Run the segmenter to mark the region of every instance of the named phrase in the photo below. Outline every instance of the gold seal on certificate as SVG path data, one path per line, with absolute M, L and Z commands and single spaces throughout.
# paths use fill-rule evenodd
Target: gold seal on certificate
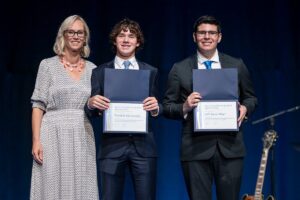
M 197 106 L 194 110 L 194 131 L 238 131 L 237 113 L 237 102 L 235 101 L 200 101 Z
M 143 108 L 143 103 L 123 102 L 111 102 L 110 105 L 109 109 L 107 109 L 104 113 L 104 132 L 114 132 L 123 133 L 121 132 L 128 133 L 126 132 L 135 133 L 147 133 L 147 113 Z

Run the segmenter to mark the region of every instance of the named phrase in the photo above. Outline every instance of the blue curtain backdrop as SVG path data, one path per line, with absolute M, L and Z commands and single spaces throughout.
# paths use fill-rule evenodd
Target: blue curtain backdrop
M 58 28 L 63 19 L 72 14 L 78 14 L 85 18 L 91 30 L 91 45 L 92 51 L 90 60 L 98 65 L 114 58 L 108 42 L 108 35 L 113 25 L 124 17 L 128 17 L 139 22 L 145 35 L 146 41 L 144 49 L 137 54 L 138 58 L 157 67 L 160 74 L 160 93 L 162 98 L 166 84 L 167 76 L 174 62 L 178 61 L 197 51 L 192 39 L 192 30 L 193 22 L 200 16 L 206 14 L 214 15 L 221 21 L 223 29 L 223 39 L 218 50 L 234 56 L 243 58 L 251 73 L 259 102 L 259 107 L 248 123 L 244 125 L 244 137 L 247 149 L 241 193 L 254 193 L 262 147 L 261 139 L 264 133 L 269 127 L 268 122 L 252 125 L 252 121 L 300 104 L 300 64 L 299 60 L 300 52 L 300 16 L 299 7 L 296 0 L 230 0 L 226 1 L 182 0 L 125 1 L 111 0 L 90 0 L 77 2 L 72 0 L 51 0 L 45 1 L 29 0 L 16 2 L 1 2 L 0 11 L 1 20 L 0 73 L 0 200 L 25 200 L 29 198 L 32 161 L 31 150 L 31 109 L 30 98 L 33 90 L 39 62 L 44 58 L 54 55 L 52 48 Z M 300 175 L 300 129 L 299 125 L 300 111 L 295 111 L 276 118 L 275 130 L 280 134 L 275 147 L 275 191 L 278 200 L 296 200 L 300 185 L 299 181 Z M 161 117 L 155 124 L 155 129 L 159 155 L 157 169 L 157 200 L 188 200 L 179 160 L 179 152 L 181 132 L 181 123 Z M 271 189 L 270 172 L 270 163 L 269 161 L 264 186 L 264 194 L 269 194 Z M 128 178 L 124 195 L 126 200 L 134 199 L 133 195 L 132 184 Z M 99 130 L 95 136 L 99 140 Z

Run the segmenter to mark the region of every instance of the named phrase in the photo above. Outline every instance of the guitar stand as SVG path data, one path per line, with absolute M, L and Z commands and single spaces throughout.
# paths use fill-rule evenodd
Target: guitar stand
M 271 174 L 270 172 L 271 189 L 271 195 L 272 195 L 274 199 L 276 195 L 275 192 L 276 191 L 275 188 L 276 184 L 274 183 L 276 183 L 275 174 L 275 149 L 274 147 L 275 143 L 273 143 L 270 149 L 270 158 L 271 162 L 270 164 L 270 168 Z M 271 126 L 270 130 L 267 131 L 271 132 L 275 132 L 275 133 L 277 136 L 278 139 L 278 135 L 277 133 L 274 129 L 275 123 L 275 119 L 273 116 L 272 119 L 271 117 L 269 121 L 270 123 L 270 128 Z
M 270 172 L 271 184 L 271 196 L 270 194 L 267 198 L 267 200 L 275 200 L 276 194 L 276 189 L 275 170 L 275 153 L 274 144 L 273 144 L 270 149 L 270 151 L 271 157 L 270 155 L 271 163 L 270 168 L 271 174 Z M 260 123 L 264 121 L 269 120 L 270 124 L 270 129 L 265 132 L 277 132 L 274 130 L 275 124 L 275 118 L 286 113 L 295 111 L 299 109 L 300 109 L 300 106 L 296 106 L 289 109 L 283 110 L 274 114 L 268 116 L 252 122 L 253 125 L 256 124 Z M 277 137 L 278 139 L 278 134 Z
M 275 159 L 275 149 L 274 147 L 275 143 L 273 143 L 271 147 L 269 152 L 270 154 L 270 176 L 271 186 L 271 190 L 270 194 L 267 198 L 266 200 L 275 200 L 276 192 L 275 185 L 276 187 L 275 170 L 275 165 L 276 167 Z M 275 133 L 276 136 L 277 134 L 276 138 L 278 138 L 277 132 L 272 128 L 266 132 L 271 132 Z

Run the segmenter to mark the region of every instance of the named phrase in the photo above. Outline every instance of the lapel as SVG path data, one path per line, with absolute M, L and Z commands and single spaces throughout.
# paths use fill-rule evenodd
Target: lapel
M 113 60 L 109 62 L 108 62 L 106 66 L 105 67 L 105 68 L 109 68 L 114 69 L 115 68 L 114 65 L 114 60 Z
M 190 68 L 193 69 L 198 69 L 198 62 L 197 53 L 193 55 L 192 55 L 190 59 Z
M 102 69 L 98 72 L 99 74 L 99 79 L 100 83 L 99 83 L 101 87 L 101 93 L 99 93 L 103 95 L 104 93 L 104 70 L 105 68 L 109 68 L 114 69 L 114 60 L 111 61 L 106 63 L 100 66 L 101 68 Z
M 182 74 L 184 81 L 183 86 L 188 94 L 192 92 L 193 78 L 193 69 L 198 69 L 198 65 L 197 54 L 193 54 L 195 55 L 191 55 L 184 63 L 182 63 L 185 70 L 183 70 L 183 74 Z
M 137 62 L 140 70 L 144 70 L 148 68 L 146 66 L 142 61 L 141 63 L 138 59 Z
M 219 59 L 221 64 L 221 68 L 229 68 L 233 66 L 230 66 L 230 64 L 226 58 L 225 58 L 224 54 L 223 54 L 219 52 Z

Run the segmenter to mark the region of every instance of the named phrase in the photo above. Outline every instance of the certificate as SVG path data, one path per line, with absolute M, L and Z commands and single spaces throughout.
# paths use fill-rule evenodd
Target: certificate
M 238 131 L 239 127 L 238 126 L 237 118 L 238 114 L 238 77 L 237 68 L 233 67 L 233 68 L 224 69 L 204 70 L 193 70 L 193 91 L 199 92 L 201 94 L 202 98 L 194 110 L 194 132 L 219 131 L 225 132 L 228 131 Z
M 143 100 L 149 96 L 150 70 L 128 70 L 108 69 L 108 68 L 104 70 L 104 96 L 111 100 L 110 104 L 109 109 L 104 112 L 103 123 L 103 133 L 128 133 L 130 134 L 135 133 L 140 133 L 144 134 L 148 132 L 148 112 L 143 109 Z
M 197 106 L 194 110 L 194 131 L 238 131 L 237 112 L 237 102 L 235 101 L 200 101 Z
M 237 112 L 237 102 L 235 101 L 200 101 L 197 106 L 194 110 L 194 131 L 238 131 Z
M 103 124 L 104 122 L 104 132 L 109 133 L 117 132 L 120 133 L 146 133 L 148 132 L 147 125 L 147 116 L 148 118 L 147 110 L 146 112 L 143 108 L 143 103 L 137 102 L 129 102 L 131 103 L 125 102 L 111 102 L 110 105 L 109 109 L 105 110 Z

